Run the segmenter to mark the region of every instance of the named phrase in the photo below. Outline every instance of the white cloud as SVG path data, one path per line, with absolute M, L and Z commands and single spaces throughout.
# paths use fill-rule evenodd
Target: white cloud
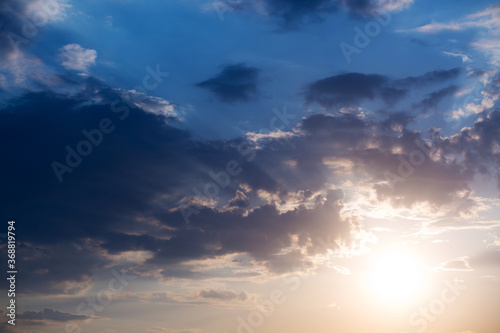
M 472 271 L 474 270 L 470 267 L 468 257 L 461 257 L 445 262 L 441 263 L 438 267 L 435 268 L 435 270 L 452 271 Z
M 466 16 L 465 20 L 445 23 L 435 22 L 413 29 L 419 32 L 426 33 L 435 33 L 448 30 L 454 31 L 458 31 L 463 30 L 470 28 L 484 28 L 498 32 L 499 32 L 500 28 L 500 6 L 492 7 L 477 13 Z
M 399 11 L 409 7 L 414 1 L 415 0 L 379 0 L 378 3 L 379 8 L 383 11 Z
M 174 117 L 178 119 L 182 119 L 183 112 L 182 108 L 178 107 L 170 102 L 160 97 L 149 96 L 142 92 L 136 90 L 132 90 L 124 91 L 118 90 L 122 97 L 136 106 L 147 112 L 168 117 Z
M 72 7 L 64 1 L 58 0 L 37 0 L 30 3 L 26 6 L 25 12 L 25 16 L 38 26 L 43 26 L 46 24 L 63 20 L 67 15 L 68 9 Z
M 443 55 L 444 54 L 448 56 L 455 57 L 460 57 L 464 63 L 468 62 L 472 61 L 471 60 L 467 55 L 459 53 L 456 53 L 443 51 Z
M 489 57 L 492 64 L 498 67 L 500 64 L 500 44 L 499 40 L 500 36 L 500 6 L 494 6 L 473 14 L 468 15 L 463 20 L 445 23 L 435 22 L 414 29 L 414 31 L 429 34 L 437 33 L 443 31 L 460 31 L 472 28 L 477 28 L 486 29 L 493 36 L 489 38 L 484 38 L 470 44 L 473 48 Z M 463 62 L 467 61 L 468 56 L 455 54 L 458 56 L 462 56 Z M 449 52 L 446 55 L 455 55 Z
M 97 57 L 97 52 L 91 49 L 87 49 L 78 44 L 69 44 L 64 46 L 60 50 L 60 56 L 63 61 L 62 64 L 66 68 L 77 71 L 87 74 L 88 70 L 91 65 L 95 65 L 95 60 Z

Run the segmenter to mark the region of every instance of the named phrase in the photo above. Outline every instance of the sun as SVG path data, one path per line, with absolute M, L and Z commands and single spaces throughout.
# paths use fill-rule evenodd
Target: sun
M 422 269 L 416 259 L 411 255 L 401 252 L 389 252 L 381 255 L 375 259 L 372 272 L 368 275 L 368 281 L 370 289 L 380 298 L 391 303 L 400 303 L 411 300 L 418 295 L 422 287 Z

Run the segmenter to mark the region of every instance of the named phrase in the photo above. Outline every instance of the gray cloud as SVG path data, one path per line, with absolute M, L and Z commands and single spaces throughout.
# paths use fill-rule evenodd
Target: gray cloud
M 81 320 L 85 320 L 91 318 L 90 316 L 86 315 L 80 315 L 63 312 L 54 309 L 46 308 L 44 310 L 38 311 L 27 311 L 18 314 L 18 318 L 22 320 L 38 321 L 42 322 L 46 320 L 53 321 L 64 322 Z
M 435 209 L 451 204 L 457 214 L 475 204 L 468 195 L 470 183 L 477 173 L 497 175 L 499 157 L 494 145 L 499 142 L 498 132 L 500 112 L 495 110 L 482 120 L 452 137 L 441 137 L 437 131 L 432 132 L 431 158 L 427 157 L 409 176 L 391 186 L 387 183 L 386 172 L 398 175 L 402 159 L 409 161 L 418 147 L 414 141 L 423 139 L 422 133 L 407 128 L 414 118 L 404 113 L 394 114 L 382 120 L 359 117 L 353 114 L 329 115 L 316 114 L 304 118 L 290 137 L 269 138 L 259 143 L 258 151 L 242 139 L 207 142 L 195 141 L 187 131 L 177 129 L 167 122 L 168 116 L 131 108 L 129 117 L 122 122 L 112 110 L 111 103 L 120 96 L 89 78 L 89 89 L 76 96 L 62 96 L 49 93 L 27 94 L 0 110 L 0 139 L 11 143 L 0 147 L 0 155 L 5 160 L 0 178 L 5 190 L 0 195 L 0 219 L 29 221 L 21 226 L 23 236 L 21 261 L 26 274 L 22 275 L 24 289 L 31 292 L 76 294 L 85 289 L 94 272 L 109 263 L 106 254 L 118 254 L 128 251 L 150 251 L 151 258 L 133 268 L 140 275 L 156 269 L 162 277 L 204 278 L 203 274 L 182 265 L 188 261 L 241 253 L 247 254 L 276 274 L 292 270 L 297 264 L 308 265 L 309 256 L 355 245 L 357 234 L 363 230 L 362 222 L 357 218 L 343 215 L 344 199 L 343 183 L 347 174 L 362 180 L 376 193 L 378 200 L 405 207 L 425 202 Z M 61 184 L 50 167 L 53 160 L 65 161 L 66 145 L 75 146 L 82 138 L 81 130 L 94 128 L 104 116 L 112 119 L 116 128 Z M 227 161 L 237 161 L 243 171 L 220 190 L 215 207 L 209 204 L 210 198 L 203 198 L 204 185 L 214 181 L 207 172 L 225 170 Z M 187 225 L 178 209 L 178 202 L 197 211 Z M 242 147 L 248 152 L 254 151 L 256 160 L 248 161 L 248 155 L 237 151 Z M 450 159 L 452 154 L 464 154 L 464 161 Z M 291 246 L 301 246 L 302 252 L 293 251 Z M 88 99 L 101 101 L 88 105 Z
M 207 89 L 211 92 L 220 100 L 226 103 L 247 102 L 253 99 L 256 99 L 258 95 L 257 84 L 258 86 L 258 77 L 260 70 L 254 67 L 247 66 L 246 64 L 240 63 L 242 64 L 230 65 L 223 67 L 219 74 L 212 78 L 196 84 L 198 87 Z
M 318 80 L 306 86 L 303 93 L 306 103 L 316 103 L 326 108 L 340 107 L 344 106 L 356 106 L 365 101 L 381 100 L 389 105 L 393 104 L 397 102 L 406 95 L 411 88 L 425 86 L 433 84 L 440 83 L 456 78 L 462 71 L 458 68 L 454 68 L 449 70 L 442 70 L 429 72 L 421 76 L 415 77 L 410 77 L 395 80 L 385 76 L 374 74 L 350 73 L 341 74 Z M 456 87 L 451 86 L 431 94 L 421 102 L 421 106 L 435 106 L 440 100 L 456 91 Z
M 209 290 L 204 290 L 200 291 L 199 296 L 203 298 L 213 299 L 225 301 L 238 300 L 244 301 L 248 298 L 247 294 L 243 291 L 239 293 L 233 292 L 235 291 L 225 290 L 215 290 L 211 289 Z

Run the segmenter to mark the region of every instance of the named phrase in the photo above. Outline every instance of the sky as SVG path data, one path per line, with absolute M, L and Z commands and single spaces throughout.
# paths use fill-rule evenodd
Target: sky
M 499 333 L 500 293 L 500 5 L 497 1 L 405 0 L 0 0 L 0 183 L 1 333 L 275 333 L 279 332 L 406 333 Z M 9 231 L 15 233 L 15 297 L 9 277 Z M 9 306 L 15 298 L 15 321 Z

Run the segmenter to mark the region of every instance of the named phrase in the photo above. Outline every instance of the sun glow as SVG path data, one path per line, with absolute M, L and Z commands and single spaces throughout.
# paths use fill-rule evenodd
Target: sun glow
M 391 252 L 382 255 L 374 261 L 374 269 L 369 275 L 369 285 L 371 290 L 379 297 L 392 303 L 399 303 L 412 300 L 421 290 L 423 277 L 421 268 L 417 260 L 412 256 L 408 254 L 397 252 Z

